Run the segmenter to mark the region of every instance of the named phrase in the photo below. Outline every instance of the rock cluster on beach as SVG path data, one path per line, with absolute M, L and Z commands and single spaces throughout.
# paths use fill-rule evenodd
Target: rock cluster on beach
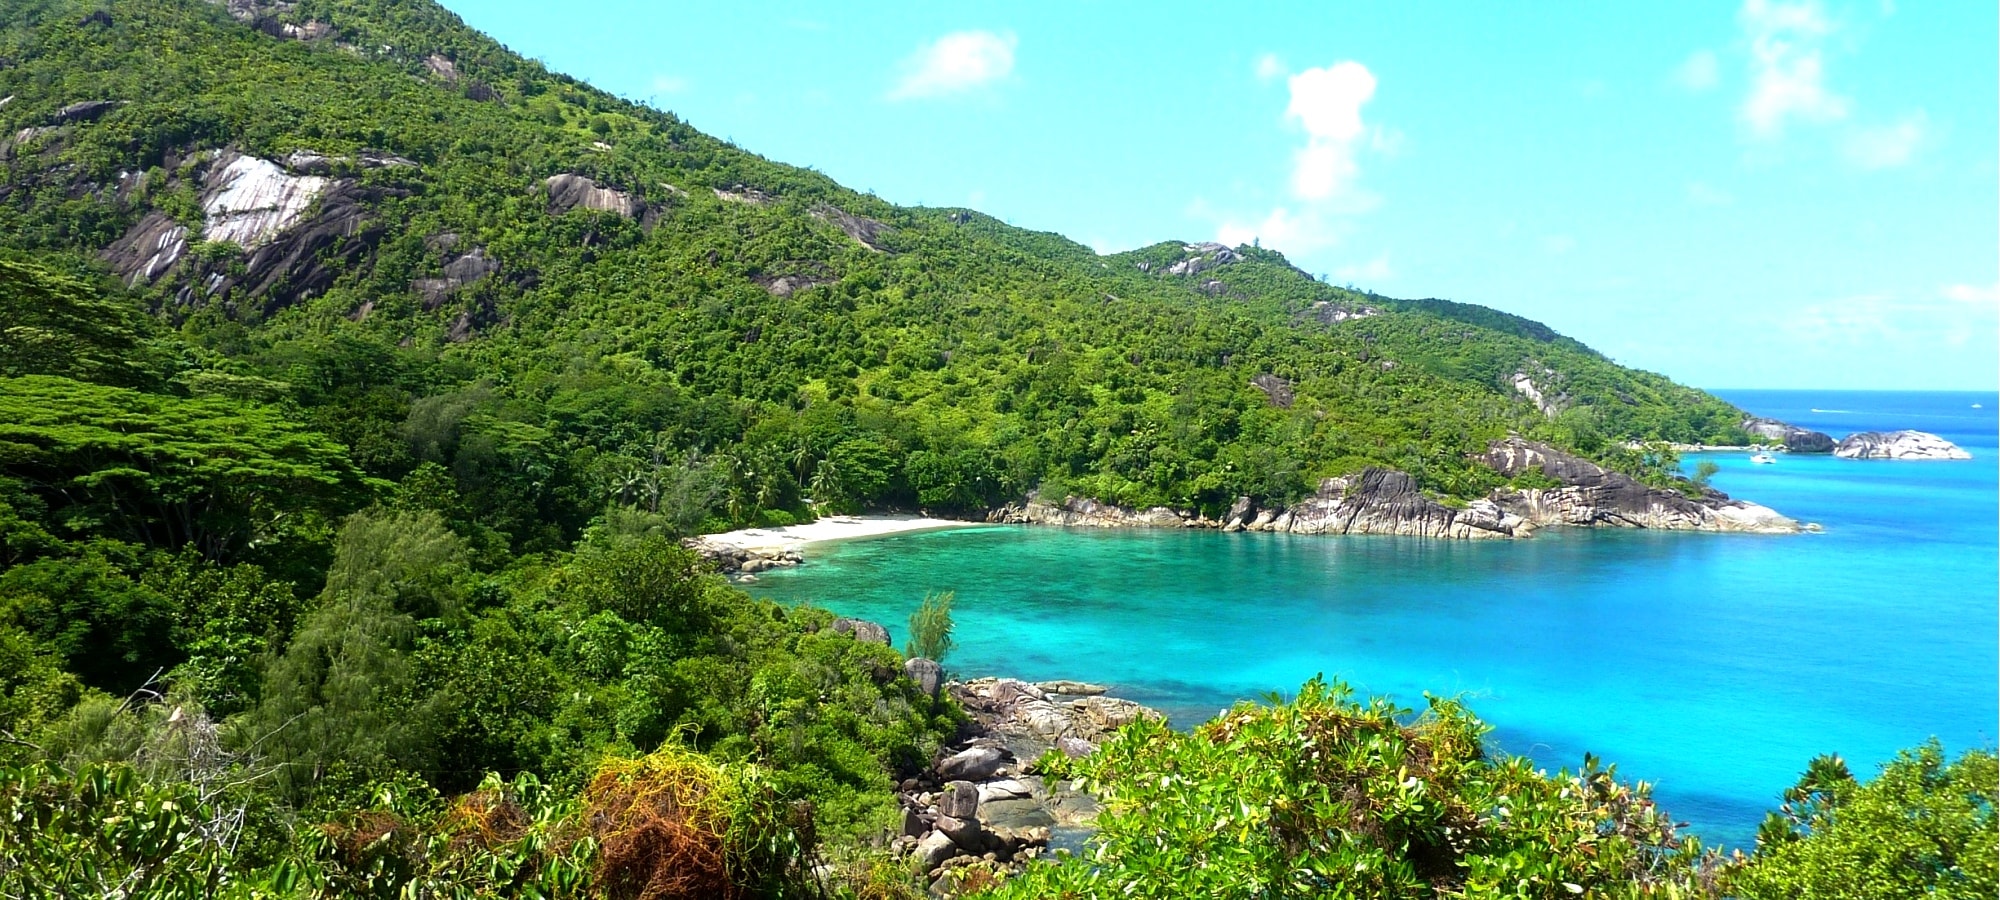
M 1903 430 L 1891 432 L 1865 432 L 1849 435 L 1833 451 L 1837 457 L 1852 459 L 1942 460 L 1959 460 L 1972 459 L 1971 454 L 1937 435 L 1913 430 Z
M 796 548 L 780 548 L 748 547 L 705 536 L 684 540 L 682 544 L 711 563 L 718 573 L 750 575 L 771 569 L 798 566 L 803 560 L 803 554 Z
M 1242 497 L 1220 521 L 1161 507 L 1133 510 L 1082 498 L 1066 498 L 1058 504 L 1036 497 L 992 511 L 988 521 L 1094 527 L 1205 527 L 1231 531 L 1254 531 L 1308 534 L 1372 534 L 1471 539 L 1529 536 L 1540 528 L 1553 525 L 1793 534 L 1809 528 L 1770 509 L 1710 490 L 1697 497 L 1645 484 L 1544 444 L 1515 437 L 1493 442 L 1481 460 L 1510 479 L 1535 468 L 1561 484 L 1553 488 L 1501 489 L 1457 508 L 1423 494 L 1409 474 L 1380 467 L 1322 481 L 1314 495 L 1288 507 L 1263 508 Z
M 1107 696 L 1105 686 L 1070 681 L 1028 682 L 1005 678 L 983 678 L 941 686 L 966 710 L 972 724 L 929 768 L 898 786 L 903 812 L 901 828 L 890 844 L 896 856 L 911 858 L 930 883 L 933 896 L 949 895 L 968 870 L 985 869 L 991 872 L 1013 869 L 1046 852 L 1058 830 L 1086 831 L 1099 810 L 1097 800 L 1074 784 L 1029 773 L 1026 766 L 1052 748 L 1075 758 L 1092 753 L 1119 727 L 1144 719 L 1163 720 L 1160 713 L 1131 701 Z M 935 662 L 911 658 L 905 668 L 914 676 L 937 673 Z

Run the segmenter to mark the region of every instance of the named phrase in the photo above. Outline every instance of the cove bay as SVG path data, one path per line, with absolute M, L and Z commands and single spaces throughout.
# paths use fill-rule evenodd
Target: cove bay
M 1334 537 L 1179 530 L 994 526 L 817 546 L 805 567 L 764 576 L 752 593 L 889 624 L 894 638 L 927 589 L 957 591 L 955 674 L 1102 680 L 1189 728 L 1237 701 L 1292 690 L 1318 672 L 1421 709 L 1424 693 L 1462 696 L 1493 728 L 1491 744 L 1551 768 L 1577 768 L 1586 752 L 1617 763 L 1622 776 L 1655 782 L 1663 807 L 1711 843 L 1747 847 L 1761 818 L 1812 755 L 1837 751 L 1862 773 L 1934 735 L 1952 751 L 1993 746 L 1996 729 L 1996 398 L 1990 393 L 1717 391 L 1744 409 L 1833 434 L 1912 427 L 1937 433 L 1973 453 L 1973 461 L 1861 461 L 1788 453 L 1775 465 L 1753 465 L 1744 451 L 1689 454 L 1683 468 L 1713 459 L 1717 488 L 1824 527 L 1824 533 L 1788 536 L 1551 529 L 1522 541 L 1444 541 L 1382 536 Z

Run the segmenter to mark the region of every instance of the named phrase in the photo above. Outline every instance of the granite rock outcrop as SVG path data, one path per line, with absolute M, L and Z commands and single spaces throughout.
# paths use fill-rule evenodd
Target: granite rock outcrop
M 1222 530 L 1306 534 L 1367 534 L 1459 539 L 1527 537 L 1544 526 L 1611 527 L 1732 532 L 1795 533 L 1811 529 L 1768 508 L 1704 488 L 1696 495 L 1649 485 L 1544 444 L 1516 437 L 1494 442 L 1479 460 L 1511 480 L 1536 469 L 1559 485 L 1545 488 L 1503 489 L 1461 505 L 1449 505 L 1424 493 L 1409 473 L 1373 467 L 1351 475 L 1324 479 L 1313 496 L 1285 507 L 1260 507 L 1243 497 L 1219 520 L 1164 507 L 1132 509 L 1070 496 L 1058 503 L 1034 496 L 989 512 L 988 522 L 1086 527 L 1208 527 Z
M 947 684 L 945 689 L 968 714 L 971 723 L 925 770 L 899 784 L 898 795 L 903 809 L 900 832 L 890 843 L 893 853 L 912 860 L 930 884 L 932 896 L 952 896 L 970 870 L 1011 871 L 1046 853 L 1057 832 L 1087 832 L 1099 811 L 1098 801 L 1076 784 L 1035 774 L 1028 765 L 1052 748 L 1076 757 L 1092 753 L 1121 727 L 1143 720 L 1164 721 L 1162 714 L 1129 700 L 1105 696 L 1105 687 L 1070 680 L 1033 683 L 1007 678 L 985 678 Z
M 159 210 L 148 213 L 100 255 L 128 285 L 136 286 L 186 274 L 175 300 L 184 305 L 208 301 L 254 301 L 264 310 L 280 307 L 324 293 L 343 272 L 366 263 L 387 228 L 373 210 L 384 199 L 401 194 L 398 189 L 320 175 L 301 174 L 276 162 L 227 150 L 199 162 L 195 170 L 202 218 L 199 237 L 207 243 L 233 243 L 242 255 L 225 263 L 189 257 L 192 236 L 186 226 Z
M 1813 431 L 1773 419 L 1758 417 L 1749 417 L 1741 423 L 1742 429 L 1755 437 L 1782 444 L 1788 451 L 1799 453 L 1830 453 L 1835 450 L 1836 442 L 1832 437 L 1821 432 Z
M 1937 435 L 1912 429 L 1890 432 L 1862 432 L 1846 436 L 1833 451 L 1836 456 L 1849 459 L 1945 460 L 1963 460 L 1972 458 L 1970 453 Z
M 1483 460 L 1502 475 L 1515 478 L 1534 468 L 1562 483 L 1560 487 L 1496 491 L 1492 498 L 1504 511 L 1540 526 L 1556 525 L 1734 532 L 1796 533 L 1807 529 L 1799 523 L 1761 505 L 1733 499 L 1717 491 L 1705 489 L 1697 496 L 1653 486 L 1538 442 L 1511 438 L 1493 443 Z

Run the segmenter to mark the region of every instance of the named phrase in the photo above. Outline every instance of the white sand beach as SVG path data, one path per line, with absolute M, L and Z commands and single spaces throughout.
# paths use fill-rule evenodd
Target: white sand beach
M 843 516 L 824 517 L 810 523 L 777 528 L 753 528 L 701 536 L 699 541 L 713 545 L 734 547 L 762 554 L 788 550 L 798 550 L 815 543 L 876 537 L 913 532 L 974 527 L 983 527 L 983 523 L 914 516 Z

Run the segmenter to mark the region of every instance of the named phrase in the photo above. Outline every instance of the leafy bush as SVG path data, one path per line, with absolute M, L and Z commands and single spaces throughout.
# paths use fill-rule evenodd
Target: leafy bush
M 1940 745 L 1934 740 L 1887 763 L 1878 777 L 1862 785 L 1837 755 L 1814 759 L 1798 783 L 1784 793 L 1781 809 L 1770 814 L 1759 833 L 1756 853 L 1727 880 L 1732 895 L 1749 900 L 1892 900 L 1899 898 L 1991 898 L 1999 891 L 2000 824 L 1996 824 L 1996 805 L 2000 805 L 2000 780 L 1993 751 L 1970 751 L 1948 764 Z
M 1487 727 L 1453 701 L 1432 698 L 1427 712 L 1416 718 L 1380 699 L 1358 703 L 1345 685 L 1313 680 L 1291 702 L 1269 706 L 1242 705 L 1185 734 L 1148 721 L 1129 726 L 1094 755 L 1074 762 L 1052 754 L 1040 764 L 1054 775 L 1080 778 L 1106 797 L 1093 850 L 1067 862 L 1034 865 L 993 894 L 999 897 L 1353 897 L 1362 898 L 1627 896 L 1704 894 L 1709 863 L 1695 840 L 1677 838 L 1670 820 L 1652 804 L 1647 785 L 1626 786 L 1589 758 L 1580 772 L 1546 775 L 1519 758 L 1489 758 L 1480 746 Z

